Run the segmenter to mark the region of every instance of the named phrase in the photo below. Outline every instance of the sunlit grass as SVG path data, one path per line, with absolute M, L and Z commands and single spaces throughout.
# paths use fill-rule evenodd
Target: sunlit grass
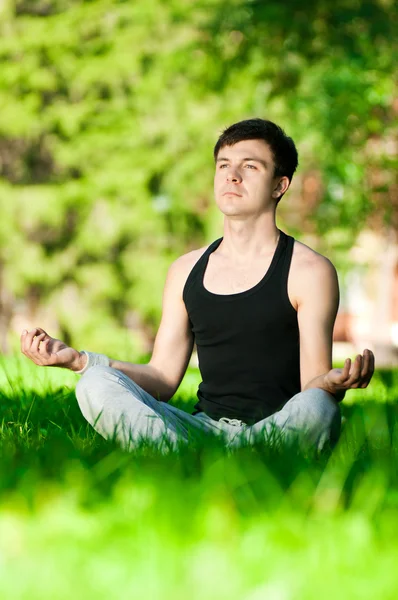
M 300 600 L 324 598 L 395 598 L 398 587 L 398 412 L 397 407 L 398 377 L 395 371 L 377 371 L 369 388 L 350 392 L 341 407 L 347 420 L 337 447 L 316 457 L 298 452 L 297 448 L 260 444 L 228 453 L 218 441 L 209 439 L 164 455 L 147 445 L 128 453 L 97 435 L 81 415 L 73 391 L 79 377 L 65 370 L 36 368 L 23 358 L 4 362 L 0 377 L 0 598 L 43 599 L 111 598 L 267 600 Z M 190 370 L 172 403 L 191 411 L 199 375 Z

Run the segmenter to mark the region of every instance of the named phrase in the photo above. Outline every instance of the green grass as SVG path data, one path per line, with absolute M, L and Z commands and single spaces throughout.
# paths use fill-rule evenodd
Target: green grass
M 4 361 L 0 370 L 0 599 L 138 599 L 242 600 L 383 599 L 395 599 L 398 586 L 398 383 L 398 371 L 377 371 L 368 389 L 349 392 L 341 408 L 347 420 L 337 447 L 314 458 L 290 448 L 278 448 L 263 444 L 228 452 L 218 443 L 201 444 L 164 455 L 147 446 L 128 453 L 100 437 L 83 419 L 73 393 L 78 377 L 71 372 L 36 367 L 24 358 Z M 189 411 L 193 408 L 199 374 L 190 369 L 172 403 Z

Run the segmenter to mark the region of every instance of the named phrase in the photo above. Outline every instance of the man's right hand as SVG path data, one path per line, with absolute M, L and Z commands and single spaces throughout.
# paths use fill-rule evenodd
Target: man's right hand
M 86 365 L 87 357 L 83 354 L 68 346 L 63 342 L 51 337 L 41 328 L 36 328 L 28 332 L 24 330 L 21 335 L 21 352 L 36 364 L 42 366 L 54 366 L 67 368 L 73 371 L 79 371 Z

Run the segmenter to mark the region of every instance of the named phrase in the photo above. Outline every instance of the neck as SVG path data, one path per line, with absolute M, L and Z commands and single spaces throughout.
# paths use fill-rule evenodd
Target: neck
M 274 252 L 279 241 L 280 231 L 277 227 L 275 221 L 261 222 L 258 219 L 253 222 L 232 220 L 225 217 L 223 240 L 218 249 L 218 253 L 235 264 L 250 264 Z

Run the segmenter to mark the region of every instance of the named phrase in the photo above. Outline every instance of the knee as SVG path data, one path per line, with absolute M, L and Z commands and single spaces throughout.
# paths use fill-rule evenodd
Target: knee
M 81 392 L 85 392 L 92 389 L 100 387 L 113 376 L 116 370 L 110 367 L 102 365 L 96 365 L 87 370 L 81 377 L 79 381 L 76 386 L 76 395 L 80 395 Z
M 333 395 L 326 391 L 319 388 L 311 388 L 306 390 L 300 394 L 301 398 L 301 402 L 305 411 L 307 411 L 315 416 L 315 415 L 324 422 L 331 422 L 338 417 L 341 418 L 341 412 L 339 404 L 335 399 Z
M 300 393 L 300 402 L 302 410 L 302 416 L 306 423 L 306 430 L 312 430 L 314 434 L 318 434 L 323 441 L 323 445 L 327 440 L 333 446 L 338 440 L 341 429 L 341 410 L 339 404 L 335 399 L 333 395 L 326 391 L 318 388 L 311 388 Z
M 75 393 L 79 406 L 84 417 L 92 424 L 103 411 L 107 395 L 107 386 L 109 382 L 116 378 L 116 370 L 110 367 L 99 365 L 91 367 L 81 378 L 75 387 Z
M 339 405 L 334 396 L 330 393 L 322 389 L 318 388 L 310 388 L 300 393 L 301 400 L 307 403 L 314 405 L 316 404 L 319 410 L 330 414 L 335 413 L 340 411 Z
M 118 371 L 115 368 L 103 365 L 95 365 L 87 370 L 81 377 L 79 383 L 85 382 L 89 381 L 92 382 L 111 379 L 117 376 Z

